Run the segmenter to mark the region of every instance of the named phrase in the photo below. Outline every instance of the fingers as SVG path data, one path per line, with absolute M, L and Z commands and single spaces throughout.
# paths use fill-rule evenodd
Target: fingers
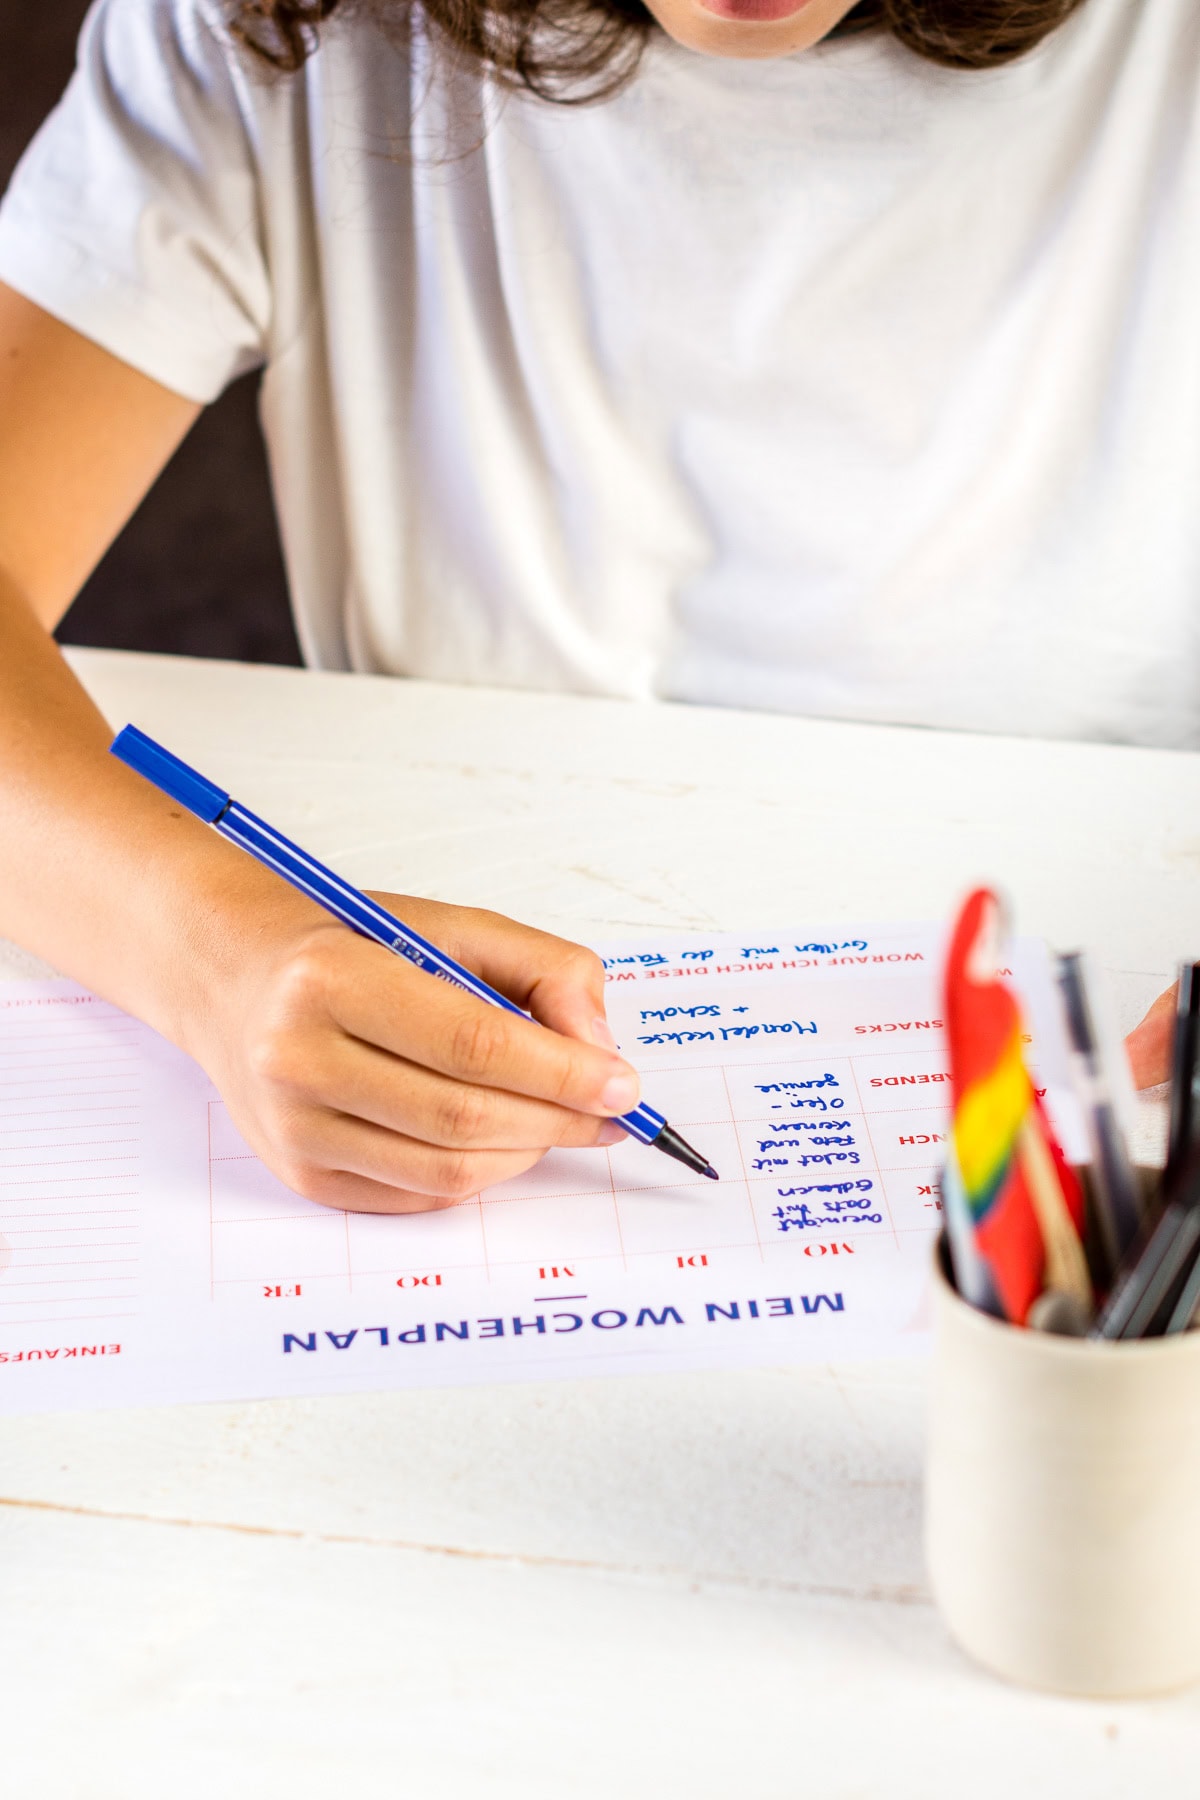
M 550 1147 L 576 1148 L 620 1142 L 626 1133 L 605 1119 L 496 1089 L 463 1082 L 399 1058 L 338 1031 L 323 1044 L 301 1038 L 289 1046 L 288 1087 L 298 1099 L 364 1120 L 388 1131 L 447 1149 L 541 1152 Z
M 550 1147 L 583 1147 L 616 1142 L 626 1135 L 612 1121 L 636 1107 L 640 1096 L 638 1076 L 617 1052 L 603 1017 L 603 966 L 591 952 L 499 917 L 382 895 L 380 900 L 421 934 L 536 1014 L 540 1022 L 489 1004 L 330 922 L 279 922 L 277 958 L 252 943 L 253 976 L 230 987 L 232 1021 L 218 1010 L 210 1068 L 247 1140 L 292 1189 L 323 1204 L 356 1211 L 406 1212 L 450 1204 L 522 1173 Z
M 291 1189 L 303 1197 L 329 1208 L 352 1213 L 398 1215 L 442 1210 L 457 1203 L 452 1199 L 441 1199 L 388 1186 L 347 1172 L 322 1168 L 315 1170 L 312 1182 L 307 1182 L 303 1173 L 293 1175 L 277 1165 L 276 1171 Z
M 1176 986 L 1158 997 L 1140 1022 L 1125 1040 L 1135 1087 L 1140 1090 L 1165 1082 L 1170 1078 L 1173 1041 L 1178 990 Z
M 488 911 L 430 905 L 395 895 L 376 895 L 382 904 L 430 937 L 436 944 L 556 1032 L 609 1049 L 616 1049 L 605 1015 L 605 971 L 600 957 L 585 947 Z
M 289 971 L 291 1010 L 308 1017 L 319 1004 L 344 1033 L 408 1062 L 468 1085 L 496 1089 L 591 1115 L 614 1118 L 635 1108 L 641 1095 L 637 1073 L 611 1049 L 578 1040 L 486 1003 L 361 940 L 339 941 L 328 936 L 317 939 Z
M 295 1190 L 320 1203 L 354 1211 L 413 1212 L 446 1207 L 474 1197 L 485 1188 L 516 1177 L 532 1166 L 543 1153 L 538 1149 L 505 1152 L 439 1148 L 342 1114 L 312 1113 L 291 1148 L 285 1178 Z

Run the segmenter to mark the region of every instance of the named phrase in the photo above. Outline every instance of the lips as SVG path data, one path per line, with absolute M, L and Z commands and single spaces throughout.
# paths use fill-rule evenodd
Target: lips
M 811 0 L 699 0 L 699 4 L 706 11 L 720 18 L 738 22 L 763 23 L 782 20 L 793 16 L 803 10 Z

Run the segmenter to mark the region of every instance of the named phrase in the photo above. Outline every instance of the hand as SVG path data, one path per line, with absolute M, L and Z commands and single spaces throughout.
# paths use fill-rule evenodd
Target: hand
M 238 979 L 217 984 L 223 992 L 190 1047 L 219 1086 L 237 1126 L 258 1154 L 292 1189 L 315 1201 L 352 1211 L 409 1212 L 443 1207 L 527 1170 L 550 1146 L 587 1146 L 621 1141 L 626 1134 L 608 1121 L 638 1104 L 639 1078 L 619 1056 L 604 1017 L 604 966 L 591 951 L 492 914 L 380 893 L 379 902 L 534 1015 L 539 1025 L 491 1007 L 350 931 L 298 896 L 281 895 L 268 938 L 247 944 Z
M 240 1128 L 268 1164 L 298 1191 L 335 1206 L 390 1211 L 436 1206 L 527 1168 L 550 1145 L 602 1142 L 605 1118 L 636 1105 L 637 1079 L 604 1039 L 602 969 L 587 952 L 489 915 L 399 901 L 400 915 L 535 1013 L 551 1031 L 487 1007 L 349 932 L 108 755 L 111 730 L 59 654 L 49 633 L 196 416 L 199 406 L 144 376 L 0 283 L 0 936 L 13 938 L 191 1051 L 218 1083 Z
M 1177 985 L 1159 996 L 1139 1023 L 1125 1040 L 1135 1086 L 1139 1090 L 1165 1082 L 1170 1078 L 1175 1015 L 1178 990 Z

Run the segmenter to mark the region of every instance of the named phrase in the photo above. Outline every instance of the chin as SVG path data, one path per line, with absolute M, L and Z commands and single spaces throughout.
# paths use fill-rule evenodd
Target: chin
M 711 0 L 708 6 L 697 0 L 658 0 L 649 7 L 664 30 L 684 47 L 708 56 L 746 60 L 767 59 L 798 53 L 822 41 L 851 9 L 853 0 Z

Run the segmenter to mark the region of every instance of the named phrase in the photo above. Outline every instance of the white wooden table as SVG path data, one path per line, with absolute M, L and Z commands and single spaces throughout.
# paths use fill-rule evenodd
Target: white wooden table
M 1061 1701 L 1012 1691 L 975 1672 L 949 1643 L 929 1599 L 919 1547 L 923 1371 L 894 1364 L 843 1369 L 664 1376 L 11 1420 L 0 1426 L 0 1790 L 17 1800 L 190 1800 L 190 1796 L 568 1797 L 1010 1800 L 1012 1793 L 1091 1799 L 1200 1791 L 1200 1695 L 1126 1707 Z M 115 726 L 133 717 L 360 881 L 497 907 L 567 934 L 939 917 L 977 876 L 1000 878 L 1015 899 L 1020 926 L 1064 946 L 1087 942 L 1114 971 L 1127 1023 L 1200 939 L 1200 758 L 1166 753 L 981 738 L 79 652 L 72 659 Z M 35 972 L 29 959 L 2 949 L 0 975 Z

